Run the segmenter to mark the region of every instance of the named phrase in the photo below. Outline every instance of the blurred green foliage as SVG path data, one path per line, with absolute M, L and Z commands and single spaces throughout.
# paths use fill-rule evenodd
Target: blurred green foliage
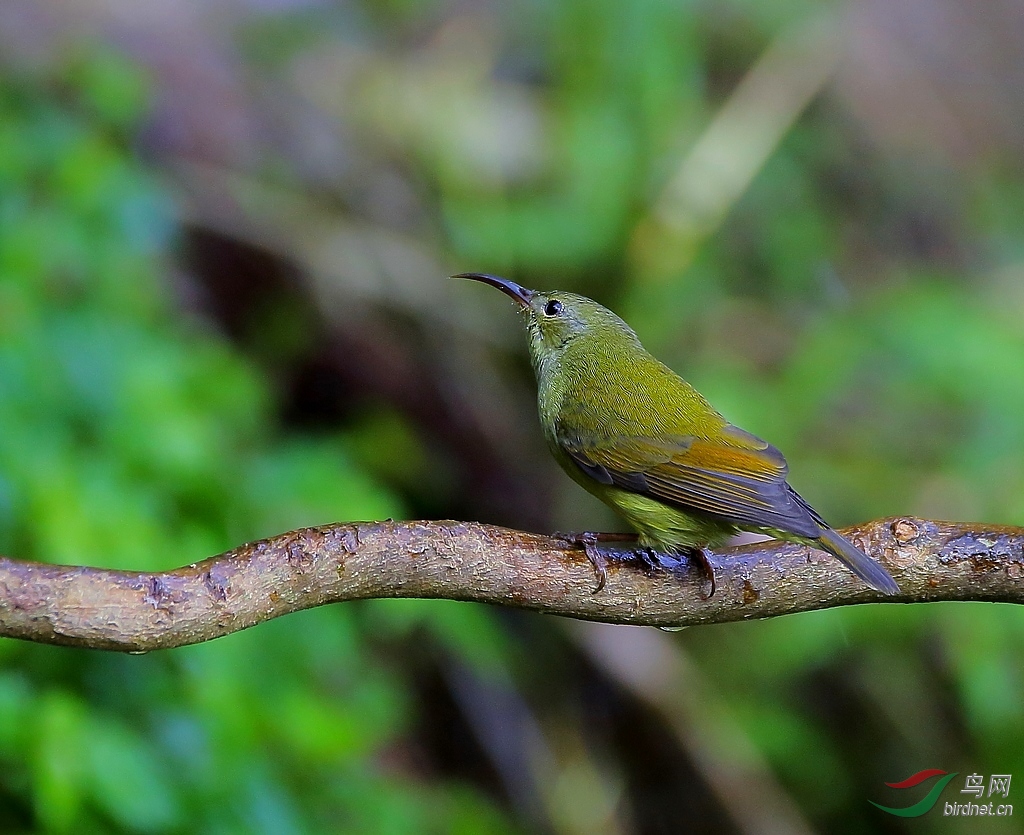
M 131 150 L 132 133 L 146 103 L 140 68 L 101 48 L 85 54 L 59 77 L 0 76 L 0 551 L 25 558 L 147 570 L 172 568 L 263 535 L 334 519 L 372 519 L 402 515 L 401 500 L 355 464 L 343 438 L 300 440 L 276 437 L 268 392 L 260 377 L 207 323 L 179 315 L 168 276 L 176 225 L 167 190 Z M 368 626 L 353 607 L 313 611 L 205 646 L 146 657 L 118 657 L 0 641 L 0 832 L 469 832 L 502 830 L 501 819 L 478 794 L 458 786 L 433 788 L 375 764 L 409 722 L 410 706 L 398 674 L 367 651 L 365 631 L 388 621 L 387 611 L 373 614 Z
M 810 13 L 810 3 L 559 2 L 510 4 L 485 24 L 471 13 L 446 29 L 440 4 L 399 0 L 352 7 L 268 13 L 242 33 L 247 59 L 267 75 L 301 65 L 325 88 L 301 90 L 338 124 L 367 180 L 406 179 L 415 236 L 440 246 L 458 268 L 508 273 L 529 286 L 561 286 L 593 295 L 621 312 L 649 346 L 736 422 L 786 450 L 795 484 L 836 525 L 899 513 L 1024 525 L 1024 178 L 1013 164 L 981 157 L 956 170 L 935 156 L 879 151 L 827 95 L 796 121 L 721 226 L 697 241 L 679 269 L 653 272 L 637 254 L 639 230 L 672 171 L 726 96 L 780 30 Z M 610 697 L 552 622 L 442 601 L 375 601 L 302 613 L 202 646 L 137 658 L 0 642 L 0 832 L 499 832 L 545 820 L 553 832 L 593 832 L 599 789 L 662 778 L 612 755 L 616 720 L 628 750 L 642 737 L 625 696 Z M 138 66 L 94 43 L 78 50 L 58 73 L 0 74 L 0 552 L 18 557 L 146 570 L 173 567 L 302 524 L 420 514 L 424 501 L 458 501 L 459 479 L 410 414 L 387 402 L 360 403 L 340 428 L 305 436 L 281 425 L 275 393 L 257 365 L 267 344 L 245 351 L 196 314 L 175 276 L 179 222 L 170 187 L 138 152 L 152 84 Z M 1024 775 L 1024 618 L 1009 605 L 872 606 L 681 632 L 674 640 L 813 826 L 823 831 L 875 832 L 881 819 L 865 800 L 899 803 L 881 785 L 924 768 Z M 529 764 L 550 808 L 531 818 L 513 798 L 497 812 L 491 775 L 434 773 L 413 738 L 450 716 L 422 716 L 421 665 L 457 695 L 463 669 L 482 681 L 482 704 L 527 703 L 555 765 Z M 272 308 L 270 343 L 300 354 L 312 329 L 292 310 Z M 584 527 L 601 518 L 568 480 L 551 528 Z M 290 161 L 270 154 L 260 174 L 320 193 L 335 186 L 287 172 Z M 654 822 L 639 805 L 621 831 L 675 832 L 679 817 Z M 662 238 L 652 261 L 672 263 L 678 239 Z M 948 831 L 936 814 L 914 822 L 915 831 Z M 667 755 L 653 744 L 632 759 L 663 764 Z M 439 330 L 428 314 L 412 324 L 407 305 L 401 327 Z M 707 792 L 692 770 L 671 787 Z M 357 188 L 329 196 L 359 211 Z M 342 59 L 317 71 L 316 57 L 334 47 Z M 332 71 L 353 64 L 360 71 L 338 85 Z

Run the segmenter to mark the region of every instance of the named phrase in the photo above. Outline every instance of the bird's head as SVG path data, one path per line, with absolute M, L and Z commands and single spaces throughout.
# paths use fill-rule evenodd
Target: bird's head
M 463 273 L 452 277 L 476 280 L 497 288 L 516 301 L 525 317 L 531 356 L 536 364 L 561 353 L 569 343 L 581 337 L 628 339 L 637 342 L 635 334 L 623 320 L 611 311 L 587 297 L 564 291 L 541 291 L 525 288 L 510 280 L 493 275 L 478 273 Z

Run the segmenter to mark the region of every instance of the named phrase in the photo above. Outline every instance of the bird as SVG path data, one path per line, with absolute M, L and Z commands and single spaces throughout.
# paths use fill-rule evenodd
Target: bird
M 739 532 L 753 532 L 819 549 L 833 556 L 872 589 L 887 595 L 898 594 L 899 587 L 887 571 L 834 529 L 789 485 L 787 460 L 776 447 L 727 421 L 698 391 L 645 349 L 634 331 L 618 315 L 588 297 L 564 291 L 537 291 L 488 273 L 461 273 L 451 277 L 474 280 L 499 289 L 518 304 L 526 326 L 530 358 L 537 382 L 538 410 L 543 433 L 553 456 L 572 479 L 613 509 L 633 529 L 640 549 L 654 554 L 693 555 L 709 576 L 712 596 L 715 588 L 711 551 Z M 597 593 L 606 585 L 606 561 L 596 542 L 621 536 L 588 533 L 577 535 L 598 575 Z

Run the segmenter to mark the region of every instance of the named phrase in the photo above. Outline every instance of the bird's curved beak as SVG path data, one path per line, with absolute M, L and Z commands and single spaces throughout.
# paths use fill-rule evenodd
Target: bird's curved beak
M 453 278 L 461 278 L 479 281 L 497 288 L 524 307 L 528 307 L 536 291 L 521 286 L 510 280 L 489 274 L 477 273 L 464 273 L 451 276 Z

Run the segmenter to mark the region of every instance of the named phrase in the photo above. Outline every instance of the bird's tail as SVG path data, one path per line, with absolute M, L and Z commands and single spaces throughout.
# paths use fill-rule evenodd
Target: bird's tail
M 889 573 L 875 561 L 871 559 L 844 537 L 830 528 L 825 528 L 817 541 L 821 548 L 837 558 L 870 587 L 887 595 L 898 594 L 900 589 Z

